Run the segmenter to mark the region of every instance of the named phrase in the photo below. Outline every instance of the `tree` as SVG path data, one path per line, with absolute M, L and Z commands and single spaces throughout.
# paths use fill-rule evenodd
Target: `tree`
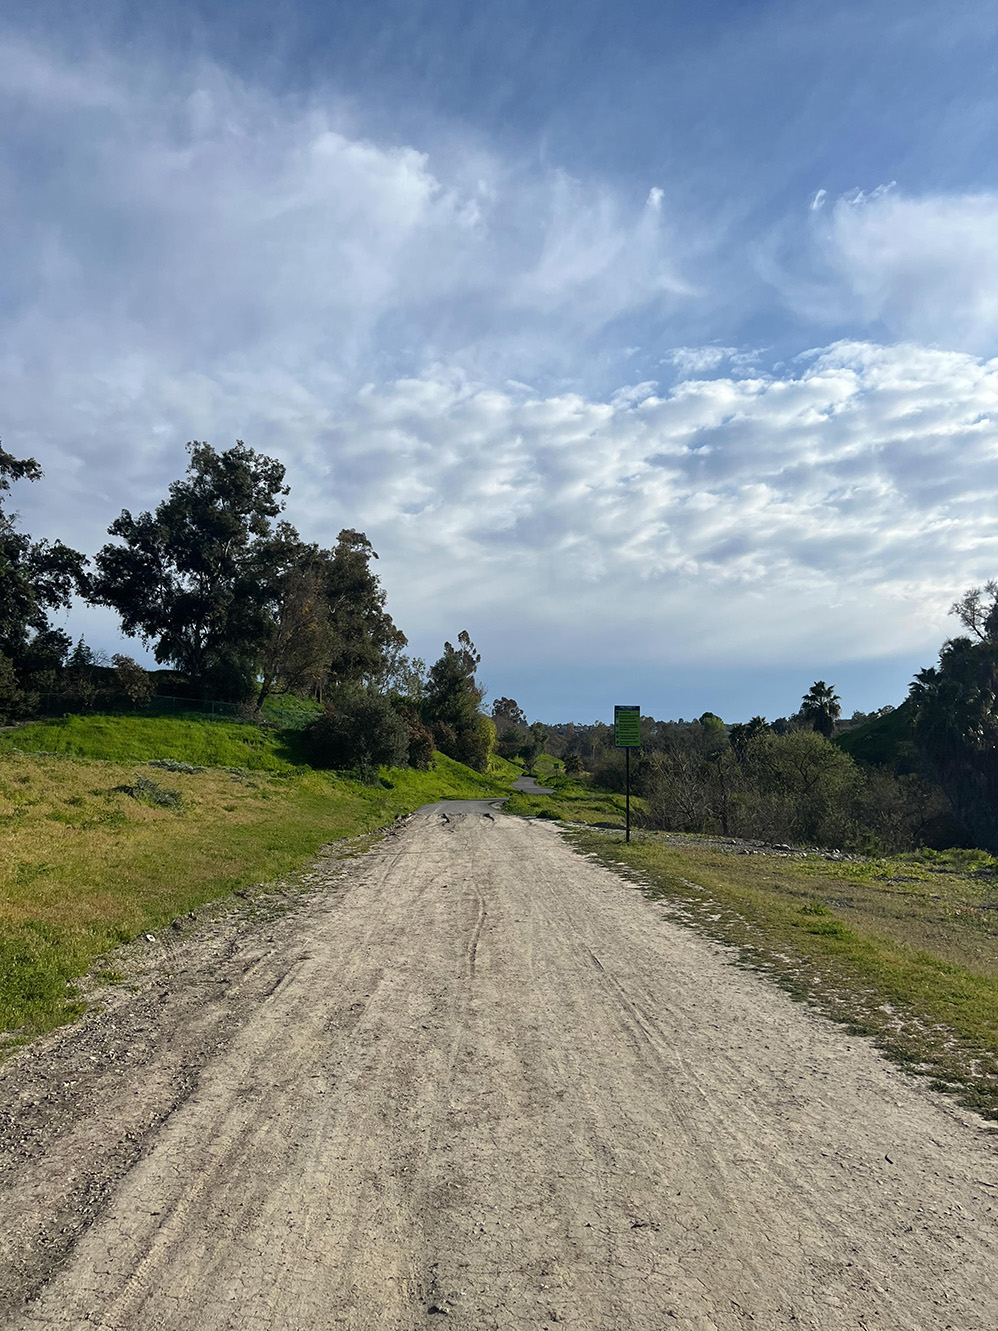
M 542 722 L 534 722 L 527 729 L 526 733 L 517 750 L 518 755 L 522 758 L 528 771 L 532 770 L 538 756 L 544 749 L 548 734 L 548 729 Z
M 101 699 L 102 693 L 100 671 L 108 666 L 109 660 L 104 652 L 93 652 L 82 635 L 66 659 L 60 678 L 61 691 L 67 692 L 72 698 L 75 706 L 86 710 L 95 706 Z
M 577 753 L 568 753 L 564 760 L 564 768 L 566 775 L 574 777 L 582 776 L 584 769 L 582 760 Z
M 409 766 L 418 770 L 427 770 L 431 767 L 433 752 L 433 735 L 422 719 L 417 700 L 395 693 L 391 698 L 391 703 L 408 729 L 408 752 L 407 761 Z
M 961 823 L 977 845 L 998 853 L 998 643 L 989 639 L 976 642 L 962 636 L 947 642 L 940 652 L 939 666 L 918 672 L 910 688 L 916 746 L 928 758 Z
M 85 639 L 82 635 L 66 659 L 65 666 L 67 671 L 75 673 L 90 670 L 97 666 L 98 662 L 95 653 L 86 643 Z
M 528 725 L 526 717 L 516 700 L 510 698 L 502 697 L 493 702 L 492 715 L 498 730 L 504 726 L 513 727 L 525 731 Z
M 259 686 L 256 705 L 259 711 L 268 695 L 276 690 L 287 692 L 307 692 L 320 689 L 328 672 L 334 636 L 321 566 L 322 555 L 317 546 L 303 544 L 289 523 L 280 523 L 263 563 L 270 571 L 270 593 L 266 610 L 267 623 L 257 659 Z
M 479 711 L 483 693 L 475 677 L 481 658 L 467 631 L 463 630 L 458 637 L 458 647 L 446 641 L 443 654 L 430 669 L 423 700 L 423 715 L 433 733 L 436 746 L 448 756 L 472 766 L 477 770 L 486 770 L 495 739 L 495 724 Z
M 138 706 L 148 702 L 154 693 L 154 683 L 150 675 L 134 659 L 122 654 L 116 654 L 111 658 L 114 669 L 116 686 L 134 705 Z
M 937 667 L 918 672 L 909 691 L 917 749 L 928 759 L 956 815 L 975 844 L 998 853 L 998 581 L 990 580 L 982 587 L 970 588 L 950 609 L 974 637 L 957 637 L 944 643 Z
M 252 691 L 258 656 L 269 630 L 265 604 L 272 591 L 273 522 L 283 509 L 285 467 L 278 460 L 256 453 L 242 442 L 221 453 L 205 442 L 188 443 L 189 460 L 186 477 L 171 484 L 168 497 L 155 510 L 134 516 L 125 509 L 107 530 L 122 543 L 105 545 L 95 558 L 97 571 L 90 593 L 91 601 L 117 609 L 125 634 L 153 644 L 156 661 L 173 664 L 204 691 L 220 696 L 245 697 Z
M 502 757 L 510 761 L 521 754 L 521 750 L 528 736 L 528 727 L 526 717 L 516 700 L 502 696 L 493 703 L 492 716 L 497 732 L 497 750 Z
M 332 634 L 332 647 L 328 664 L 329 683 L 346 681 L 381 683 L 387 667 L 407 642 L 406 637 L 396 626 L 385 608 L 386 594 L 370 563 L 378 557 L 366 535 L 353 529 L 342 529 L 339 534 L 335 548 L 322 553 L 321 569 Z
M 758 715 L 753 717 L 746 723 L 737 723 L 731 727 L 728 737 L 731 745 L 739 760 L 744 760 L 749 748 L 760 736 L 772 732 L 764 717 Z
M 955 614 L 979 642 L 998 641 L 998 580 L 991 579 L 982 587 L 969 588 L 951 607 L 950 613 Z
M 850 808 L 860 777 L 856 763 L 818 731 L 797 730 L 771 740 L 757 753 L 754 773 L 771 821 L 765 835 L 789 841 L 838 845 L 848 838 L 851 829 Z
M 34 541 L 26 534 L 17 530 L 17 515 L 5 511 L 3 499 L 17 480 L 39 481 L 44 475 L 35 458 L 17 459 L 0 447 L 0 652 L 10 663 L 11 687 L 21 698 L 19 706 L 25 706 L 26 689 L 51 685 L 54 670 L 62 664 L 71 642 L 67 635 L 49 624 L 48 611 L 69 607 L 74 592 L 83 592 L 86 587 L 85 556 L 60 542 Z
M 458 648 L 445 641 L 443 654 L 430 669 L 424 699 L 424 714 L 430 723 L 442 723 L 450 726 L 456 731 L 474 724 L 479 714 L 479 709 L 483 694 L 476 680 L 476 671 L 481 662 L 481 657 L 465 629 L 458 636 Z
M 426 662 L 421 658 L 408 656 L 403 650 L 404 638 L 401 643 L 392 644 L 385 650 L 379 682 L 381 689 L 416 704 L 422 700 L 427 672 Z
M 516 750 L 516 756 L 521 758 L 528 772 L 532 771 L 535 762 L 541 747 L 536 737 L 528 731 L 527 739 L 523 740 Z
M 20 687 L 13 662 L 6 654 L 0 653 L 0 724 L 22 719 L 36 710 L 38 700 L 37 695 L 31 695 Z
M 814 683 L 802 700 L 801 713 L 805 723 L 829 740 L 834 733 L 835 723 L 841 712 L 841 700 L 835 693 L 833 687 L 820 680 Z

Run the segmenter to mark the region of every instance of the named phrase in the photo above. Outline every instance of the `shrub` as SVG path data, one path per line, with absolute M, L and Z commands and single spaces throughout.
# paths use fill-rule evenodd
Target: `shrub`
M 457 732 L 452 726 L 445 722 L 436 719 L 431 726 L 432 739 L 434 748 L 452 758 L 456 758 L 457 746 Z
M 169 758 L 150 760 L 147 765 L 176 773 L 191 774 L 203 773 L 207 770 L 204 766 L 193 765 L 184 761 Z
M 143 775 L 138 775 L 133 785 L 124 785 L 113 788 L 118 792 L 126 794 L 139 801 L 159 807 L 178 809 L 182 806 L 181 792 L 160 786 L 158 783 Z
M 418 706 L 413 700 L 397 695 L 391 700 L 393 705 L 408 730 L 408 749 L 407 756 L 408 766 L 418 770 L 428 770 L 431 764 L 434 745 L 432 733 L 422 720 Z
M 305 728 L 303 735 L 313 766 L 339 770 L 358 766 L 367 777 L 377 766 L 404 766 L 408 756 L 410 734 L 407 725 L 387 697 L 373 689 L 351 684 L 342 684 L 337 687 L 321 714 Z
M 496 735 L 496 727 L 492 719 L 483 715 L 479 715 L 474 725 L 459 733 L 458 738 L 458 760 L 476 771 L 486 772 L 495 747 Z
M 29 693 L 19 687 L 13 661 L 7 656 L 0 652 L 0 724 L 18 720 L 33 714 L 37 708 L 38 702 L 37 695 Z
M 112 658 L 115 674 L 115 682 L 118 689 L 135 705 L 141 705 L 147 703 L 154 693 L 154 684 L 150 675 L 133 658 L 117 653 Z

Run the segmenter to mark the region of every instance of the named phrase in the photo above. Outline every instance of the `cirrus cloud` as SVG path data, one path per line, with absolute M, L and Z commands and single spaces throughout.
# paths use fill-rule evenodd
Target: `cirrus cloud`
M 825 191 L 820 189 L 810 203 L 809 244 L 793 263 L 765 267 L 795 310 L 817 323 L 850 324 L 881 327 L 891 336 L 986 353 L 998 350 L 998 194 L 991 192 L 910 196 L 891 184 L 867 192 L 856 190 L 829 203 Z

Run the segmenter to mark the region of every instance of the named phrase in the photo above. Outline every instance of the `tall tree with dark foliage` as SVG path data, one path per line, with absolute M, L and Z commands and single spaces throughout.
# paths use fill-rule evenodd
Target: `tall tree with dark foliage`
M 109 543 L 96 555 L 91 600 L 118 610 L 124 632 L 152 645 L 157 662 L 174 665 L 209 696 L 246 698 L 255 686 L 258 654 L 268 632 L 267 606 L 273 573 L 275 520 L 284 507 L 285 467 L 277 460 L 257 453 L 241 442 L 222 453 L 197 440 L 187 445 L 190 456 L 186 476 L 170 485 L 168 497 L 153 511 L 134 515 L 125 509 L 107 530 L 119 543 Z
M 959 819 L 975 844 L 994 852 L 998 851 L 998 583 L 989 582 L 984 589 L 972 588 L 952 608 L 974 637 L 958 637 L 944 643 L 937 667 L 918 672 L 910 690 L 916 743 L 931 763 Z
M 27 689 L 42 687 L 51 681 L 53 671 L 61 665 L 72 642 L 66 633 L 52 626 L 48 618 L 51 611 L 68 607 L 74 592 L 86 589 L 85 556 L 60 542 L 34 541 L 17 527 L 17 515 L 6 510 L 4 499 L 17 480 L 39 481 L 44 473 L 34 458 L 18 459 L 0 447 L 0 659 L 0 667 L 11 706 L 0 704 L 9 712 L 16 710 L 17 696 Z

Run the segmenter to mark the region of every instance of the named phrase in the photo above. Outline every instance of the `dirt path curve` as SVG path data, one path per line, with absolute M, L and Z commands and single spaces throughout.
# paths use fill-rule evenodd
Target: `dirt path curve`
M 550 794 L 554 793 L 553 788 L 540 786 L 533 776 L 525 774 L 515 779 L 512 784 L 512 789 L 533 794 Z
M 0 1241 L 39 1291 L 26 1306 L 8 1294 L 6 1326 L 120 1331 L 317 1331 L 335 1327 L 409 1331 L 444 1313 L 454 1328 L 575 1328 L 579 1331 L 850 1329 L 996 1331 L 998 1157 L 982 1127 L 882 1062 L 869 1046 L 796 1006 L 760 978 L 728 965 L 722 950 L 671 922 L 632 886 L 566 848 L 555 829 L 469 805 L 437 805 L 345 868 L 332 890 L 227 953 L 222 988 L 193 973 L 162 998 L 163 1023 L 187 991 L 186 1023 L 136 1071 L 120 1066 L 112 1090 L 93 1089 L 85 1110 L 7 1182 Z M 56 1235 L 32 1249 L 16 1218 L 66 1205 L 66 1175 L 83 1176 L 130 1103 L 154 1120 L 61 1257 Z M 167 1094 L 177 1039 L 196 1024 L 201 1072 Z M 59 1078 L 93 1023 L 58 1040 Z M 23 1085 L 34 1054 L 7 1071 Z

